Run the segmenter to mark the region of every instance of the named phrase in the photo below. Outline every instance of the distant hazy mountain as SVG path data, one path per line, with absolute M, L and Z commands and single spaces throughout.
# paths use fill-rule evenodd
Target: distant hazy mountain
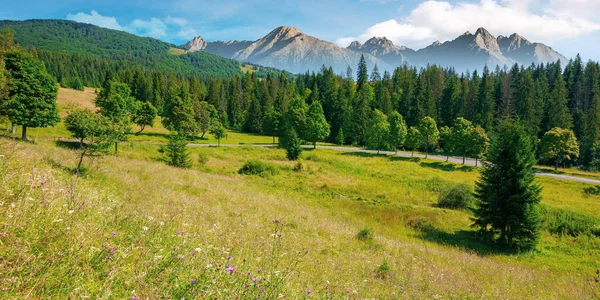
M 247 62 L 283 69 L 295 73 L 302 73 L 306 71 L 318 71 L 323 65 L 333 67 L 336 73 L 345 72 L 348 66 L 356 67 L 362 53 L 348 49 L 342 48 L 333 43 L 321 40 L 303 33 L 296 28 L 284 26 L 277 28 L 262 38 L 254 42 L 230 42 L 226 44 L 222 42 L 207 43 L 199 37 L 181 47 L 190 51 L 204 51 Z M 365 58 L 370 66 L 378 64 L 379 68 L 385 70 L 390 70 L 394 67 L 370 54 L 365 54 Z
M 362 44 L 356 40 L 346 48 L 341 48 L 334 44 L 305 34 L 293 27 L 279 27 L 257 41 L 207 42 L 199 36 L 181 47 L 190 51 L 202 51 L 238 60 L 286 70 L 292 72 L 318 71 L 322 65 L 332 66 L 337 73 L 345 72 L 348 65 L 355 69 L 361 54 L 365 55 L 370 69 L 376 63 L 381 71 L 392 70 L 396 67 L 405 64 L 421 67 L 432 64 L 455 68 L 459 71 L 481 69 L 486 65 L 492 69 L 496 66 L 510 66 L 516 63 L 524 65 L 547 63 L 559 60 L 566 61 L 565 57 L 544 44 L 531 42 L 516 33 L 508 37 L 495 37 L 484 28 L 479 28 L 475 34 L 467 32 L 453 40 L 442 43 L 437 41 L 425 48 L 416 51 L 404 46 L 398 46 L 385 37 L 374 37 Z

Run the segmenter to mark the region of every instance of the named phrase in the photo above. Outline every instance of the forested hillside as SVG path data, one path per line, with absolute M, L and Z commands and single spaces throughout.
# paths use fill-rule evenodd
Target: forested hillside
M 103 28 L 93 25 L 61 20 L 29 20 L 27 21 L 0 21 L 0 30 L 8 29 L 13 32 L 15 42 L 25 48 L 33 47 L 38 49 L 39 57 L 46 65 L 52 75 L 56 76 L 63 83 L 79 79 L 86 85 L 97 86 L 101 83 L 98 79 L 97 73 L 109 70 L 138 67 L 164 72 L 173 72 L 181 76 L 220 77 L 229 77 L 241 73 L 240 64 L 236 61 L 205 53 L 187 53 L 180 55 L 169 54 L 169 50 L 175 46 L 152 38 L 142 37 L 120 31 Z

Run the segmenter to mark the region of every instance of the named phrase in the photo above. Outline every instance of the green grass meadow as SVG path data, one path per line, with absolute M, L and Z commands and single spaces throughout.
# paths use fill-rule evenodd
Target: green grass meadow
M 119 145 L 119 153 L 84 161 L 86 172 L 80 177 L 73 174 L 77 152 L 59 141 L 69 137 L 62 124 L 51 128 L 30 130 L 31 142 L 22 142 L 6 137 L 0 139 L 0 298 L 50 298 L 154 299 L 158 298 L 261 299 L 285 298 L 296 299 L 404 299 L 588 299 L 600 296 L 596 271 L 600 266 L 600 196 L 586 193 L 584 189 L 594 185 L 550 178 L 535 179 L 543 188 L 541 209 L 544 222 L 540 242 L 535 251 L 519 254 L 506 254 L 480 241 L 471 225 L 470 211 L 442 209 L 436 206 L 440 194 L 459 183 L 474 188 L 480 169 L 430 160 L 321 149 L 303 151 L 301 163 L 288 161 L 282 149 L 245 146 L 231 147 L 189 147 L 193 163 L 192 169 L 182 170 L 165 165 L 158 148 L 166 142 L 167 131 L 157 125 Z M 270 144 L 272 138 L 230 132 L 226 144 Z M 238 171 L 248 160 L 261 160 L 274 172 L 258 175 L 240 175 Z M 217 143 L 208 136 L 193 143 Z

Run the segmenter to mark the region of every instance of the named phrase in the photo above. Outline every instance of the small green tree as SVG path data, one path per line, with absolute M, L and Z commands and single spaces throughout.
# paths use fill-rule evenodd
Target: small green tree
M 137 135 L 144 131 L 145 127 L 148 126 L 153 127 L 157 114 L 157 109 L 149 102 L 139 102 L 138 100 L 136 113 L 133 116 L 133 122 L 141 128 L 136 134 Z
M 84 157 L 98 157 L 107 153 L 110 147 L 114 142 L 116 138 L 116 133 L 111 123 L 107 118 L 88 109 L 75 109 L 69 113 L 65 119 L 65 125 L 67 129 L 71 134 L 73 138 L 79 139 L 79 146 L 78 163 L 76 169 L 77 174 L 80 174 L 82 164 Z
M 114 147 L 116 154 L 118 151 L 118 142 L 127 140 L 127 136 L 131 131 L 131 123 L 133 115 L 136 111 L 136 100 L 131 95 L 131 90 L 127 84 L 115 82 L 108 82 L 96 99 L 96 106 L 100 108 L 100 113 L 113 123 L 113 129 L 115 130 L 116 136 Z
M 476 160 L 475 161 L 475 166 L 479 165 L 478 164 L 478 160 L 482 158 L 483 154 L 485 154 L 489 146 L 489 138 L 485 131 L 482 127 L 478 126 L 473 129 L 470 142 L 471 146 L 471 152 Z
M 335 140 L 338 145 L 344 145 L 345 143 L 345 138 L 343 130 L 343 128 L 340 128 L 336 137 L 336 140 Z
M 306 141 L 313 143 L 314 148 L 316 148 L 316 143 L 323 140 L 329 136 L 330 132 L 330 126 L 327 121 L 325 117 L 321 103 L 318 101 L 314 101 L 309 107 L 307 117 L 307 124 L 305 132 L 305 137 Z
M 557 170 L 560 163 L 563 163 L 575 159 L 579 156 L 579 147 L 574 132 L 570 130 L 556 127 L 545 133 L 542 140 L 541 151 L 541 157 L 546 160 L 555 160 L 555 170 Z
M 58 90 L 56 81 L 47 73 L 44 65 L 29 54 L 16 50 L 12 50 L 4 53 L 6 69 L 9 75 L 9 99 L 5 105 L 5 110 L 9 118 L 13 124 L 22 126 L 22 139 L 27 141 L 27 128 L 32 127 L 45 127 L 52 126 L 58 123 L 60 119 L 58 112 L 58 107 L 56 102 Z
M 397 111 L 393 111 L 388 118 L 390 126 L 389 145 L 393 147 L 394 151 L 397 153 L 398 149 L 403 145 L 406 139 L 407 133 L 407 126 L 403 117 Z
M 426 150 L 426 154 L 425 158 L 427 158 L 430 147 L 435 146 L 439 139 L 439 131 L 436 123 L 434 119 L 426 115 L 421 121 L 419 125 L 419 131 L 423 137 L 423 141 Z
M 170 134 L 169 141 L 166 147 L 165 152 L 168 164 L 175 167 L 182 168 L 190 168 L 192 164 L 191 160 L 190 155 L 187 148 L 187 139 L 185 135 L 177 133 L 178 134 Z
M 390 129 L 390 124 L 388 123 L 387 116 L 382 112 L 378 110 L 375 110 L 372 118 L 369 120 L 367 128 L 367 147 L 379 151 L 376 153 L 380 154 L 380 150 L 386 150 L 388 146 L 389 133 Z
M 296 160 L 299 158 L 302 151 L 302 143 L 300 139 L 296 133 L 294 129 L 289 129 L 285 131 L 284 137 L 286 153 L 286 157 L 290 160 Z
M 446 155 L 446 162 L 450 161 L 449 160 L 449 153 L 452 152 L 452 145 L 450 141 L 452 132 L 452 129 L 447 126 L 444 126 L 440 128 L 440 146 L 443 150 L 443 151 Z
M 410 127 L 407 133 L 406 141 L 405 142 L 405 146 L 411 149 L 411 156 L 414 156 L 414 151 L 421 146 L 423 142 L 423 138 L 421 134 L 417 128 L 415 127 Z
M 194 117 L 194 107 L 187 92 L 184 87 L 181 87 L 179 93 L 176 95 L 171 95 L 165 106 L 162 121 L 165 128 L 182 134 L 188 137 L 194 137 L 198 132 L 198 125 Z
M 227 134 L 225 128 L 220 122 L 216 121 L 212 126 L 210 130 L 210 132 L 215 138 L 218 142 L 218 146 L 220 146 L 220 140 L 227 137 Z
M 215 107 L 204 101 L 199 101 L 194 103 L 194 119 L 197 126 L 196 131 L 201 133 L 200 139 L 204 138 L 205 134 L 212 128 L 212 122 L 218 122 L 218 112 L 216 117 L 211 117 L 211 111 Z
M 501 124 L 492 139 L 491 146 L 487 154 L 480 180 L 476 186 L 476 196 L 478 204 L 474 212 L 474 222 L 473 226 L 479 228 L 479 232 L 486 238 L 496 242 L 510 250 L 526 250 L 534 248 L 539 237 L 540 221 L 538 207 L 541 197 L 541 188 L 535 184 L 535 172 L 533 168 L 535 164 L 534 152 L 531 144 L 531 140 L 522 125 L 512 120 L 507 120 Z
M 275 144 L 275 139 L 280 133 L 280 122 L 282 117 L 281 113 L 272 106 L 268 109 L 263 118 L 262 127 L 262 131 L 264 135 L 272 136 L 273 144 Z
M 473 136 L 473 132 L 474 128 L 472 123 L 461 117 L 456 119 L 452 128 L 450 136 L 448 140 L 450 148 L 461 153 L 463 160 L 462 164 L 465 165 L 465 160 L 467 153 L 471 146 L 470 142 Z

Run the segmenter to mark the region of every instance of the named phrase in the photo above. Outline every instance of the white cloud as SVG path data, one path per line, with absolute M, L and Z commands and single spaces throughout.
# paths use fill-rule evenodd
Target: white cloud
M 83 23 L 93 24 L 98 26 L 107 28 L 111 29 L 122 30 L 121 25 L 117 22 L 116 18 L 112 17 L 103 16 L 94 10 L 92 10 L 90 14 L 86 14 L 81 12 L 74 14 L 67 14 L 67 20 L 70 20 Z
M 167 25 L 161 20 L 157 18 L 152 18 L 148 21 L 138 19 L 134 20 L 128 27 L 129 31 L 136 34 L 144 36 L 159 37 L 163 37 L 167 35 Z
M 386 36 L 396 44 L 414 47 L 421 47 L 437 40 L 445 41 L 455 38 L 466 31 L 473 31 L 480 27 L 484 27 L 494 34 L 509 35 L 516 32 L 532 40 L 546 43 L 576 37 L 600 30 L 600 22 L 594 17 L 600 9 L 600 2 L 596 0 L 574 0 L 582 3 L 580 7 L 568 9 L 567 6 L 578 6 L 573 4 L 573 0 L 553 0 L 539 13 L 532 12 L 531 6 L 540 1 L 532 0 L 519 1 L 515 0 L 482 0 L 478 3 L 472 3 L 460 2 L 453 5 L 448 2 L 431 0 L 420 4 L 399 22 L 395 20 L 391 20 L 377 24 L 367 29 L 359 36 L 339 38 L 336 42 L 342 46 L 346 46 L 352 40 L 356 39 L 362 42 L 374 36 Z M 590 8 L 597 9 L 594 13 L 583 13 L 580 11 Z
M 138 19 L 133 20 L 129 25 L 120 25 L 115 17 L 104 16 L 93 10 L 88 14 L 81 12 L 74 14 L 68 14 L 67 19 L 79 22 L 91 24 L 106 28 L 126 31 L 137 35 L 158 38 L 162 38 L 170 36 L 175 36 L 181 39 L 191 39 L 196 35 L 196 31 L 192 28 L 188 26 L 188 20 L 186 19 L 169 16 L 163 19 L 153 17 L 148 20 Z

